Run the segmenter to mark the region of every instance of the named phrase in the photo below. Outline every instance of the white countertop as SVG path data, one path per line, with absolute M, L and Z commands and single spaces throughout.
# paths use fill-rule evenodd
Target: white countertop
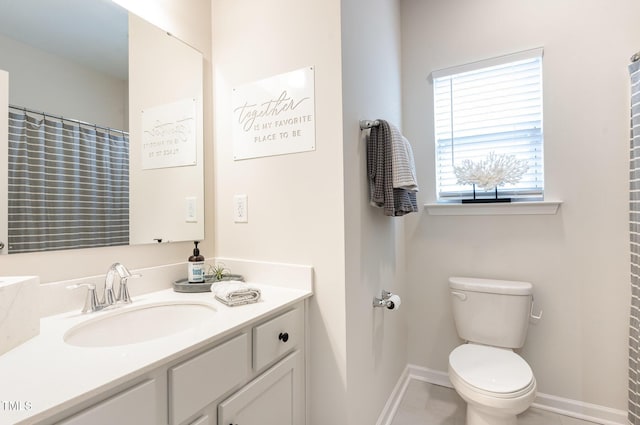
M 150 293 L 133 298 L 133 306 L 166 301 L 196 300 L 210 304 L 216 311 L 214 318 L 202 326 L 164 337 L 140 343 L 109 347 L 79 347 L 66 344 L 63 339 L 65 332 L 78 323 L 108 314 L 114 310 L 85 314 L 75 311 L 47 317 L 41 320 L 40 335 L 0 356 L 0 424 L 25 424 L 34 423 L 125 382 L 264 318 L 277 310 L 283 309 L 312 295 L 311 291 L 251 283 L 260 288 L 262 294 L 260 302 L 230 308 L 215 300 L 211 292 L 190 294 L 175 292 L 171 289 Z

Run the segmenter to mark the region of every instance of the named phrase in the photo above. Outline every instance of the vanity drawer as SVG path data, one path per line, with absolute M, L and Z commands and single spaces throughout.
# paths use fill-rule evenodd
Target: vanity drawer
M 298 307 L 280 315 L 260 325 L 253 328 L 253 368 L 257 371 L 280 358 L 284 355 L 303 343 L 304 333 L 304 312 L 302 308 Z
M 156 394 L 157 388 L 155 380 L 147 380 L 108 399 L 98 403 L 79 413 L 71 418 L 57 423 L 60 425 L 110 425 L 114 424 L 127 425 L 155 425 L 159 423 L 156 413 Z
M 243 383 L 249 375 L 248 353 L 249 347 L 248 334 L 244 333 L 199 355 L 190 359 L 179 365 L 170 369 L 168 373 L 169 383 L 169 413 L 172 424 L 178 424 L 206 406 L 237 385 Z

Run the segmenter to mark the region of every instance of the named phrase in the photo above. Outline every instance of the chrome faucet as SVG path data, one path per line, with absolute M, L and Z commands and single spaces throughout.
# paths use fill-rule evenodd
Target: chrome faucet
M 121 263 L 118 262 L 111 265 L 106 275 L 105 280 L 104 293 L 102 303 L 104 307 L 120 303 L 130 304 L 132 301 L 128 289 L 127 283 L 129 278 L 136 278 L 142 276 L 139 274 L 131 274 L 129 270 Z M 113 287 L 115 281 L 116 273 L 119 277 L 119 287 L 117 295 L 115 293 Z
M 74 289 L 82 287 L 87 287 L 87 297 L 82 312 L 83 313 L 99 311 L 105 308 L 115 305 L 119 303 L 128 304 L 132 302 L 127 285 L 128 279 L 133 278 L 141 277 L 141 274 L 132 274 L 125 266 L 120 263 L 114 263 L 109 268 L 106 275 L 103 295 L 102 300 L 99 300 L 96 291 L 96 286 L 93 284 L 75 284 L 66 287 L 69 289 Z M 119 277 L 119 286 L 117 296 L 114 290 L 114 285 L 117 274 Z

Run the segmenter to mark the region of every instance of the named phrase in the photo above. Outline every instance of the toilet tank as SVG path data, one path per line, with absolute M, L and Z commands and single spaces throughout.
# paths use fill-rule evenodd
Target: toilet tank
M 531 309 L 532 295 L 532 284 L 527 282 L 459 277 L 450 277 L 449 282 L 450 294 L 455 325 L 459 336 L 466 341 L 492 346 L 508 348 L 519 348 L 523 346 L 526 337 Z

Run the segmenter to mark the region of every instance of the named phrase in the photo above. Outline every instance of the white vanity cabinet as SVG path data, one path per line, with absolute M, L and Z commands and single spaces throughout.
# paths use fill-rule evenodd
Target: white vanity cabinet
M 180 415 L 172 416 L 172 425 L 303 425 L 305 421 L 305 382 L 304 359 L 305 325 L 304 304 L 300 303 L 293 308 L 281 312 L 264 321 L 253 326 L 247 332 L 251 337 L 247 346 L 249 355 L 245 356 L 244 347 L 236 349 L 234 358 L 228 358 L 224 365 L 228 370 L 219 379 L 227 382 L 226 388 L 231 389 L 231 381 L 224 378 L 243 364 L 247 365 L 249 379 L 235 381 L 242 384 L 235 387 L 221 398 L 222 386 L 218 386 L 215 391 L 210 390 L 205 392 L 211 401 L 209 405 L 200 411 L 184 409 Z M 196 378 L 183 382 L 188 383 L 207 381 L 200 378 Z M 170 405 L 178 406 L 179 402 L 170 398 Z M 213 368 L 214 376 L 219 373 L 220 367 Z M 169 383 L 177 383 L 170 375 Z M 205 398 L 201 398 L 198 404 L 202 404 Z M 194 418 L 184 422 L 183 418 Z
M 240 328 L 203 347 L 154 369 L 131 383 L 120 386 L 121 391 L 112 390 L 83 403 L 83 410 L 78 412 L 78 407 L 68 410 L 64 420 L 46 420 L 39 424 L 88 425 L 288 425 L 305 425 L 305 306 L 302 300 L 294 305 L 280 310 L 265 318 Z
M 264 367 L 277 362 L 241 389 L 218 405 L 218 425 L 296 425 L 305 423 L 304 400 L 304 310 L 300 307 L 284 313 L 253 328 L 253 369 L 260 372 Z

